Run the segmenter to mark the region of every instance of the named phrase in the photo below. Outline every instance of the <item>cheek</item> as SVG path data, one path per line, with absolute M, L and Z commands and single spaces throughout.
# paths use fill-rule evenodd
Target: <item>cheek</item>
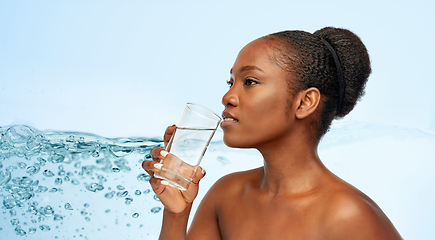
M 282 120 L 287 115 L 288 109 L 288 104 L 287 95 L 283 94 L 278 91 L 273 91 L 265 96 L 263 96 L 256 98 L 252 101 L 250 101 L 250 109 L 253 109 L 252 114 L 252 118 L 255 118 L 258 123 L 270 124 Z
M 245 137 L 249 138 L 255 141 L 258 141 L 262 139 L 268 139 L 273 136 L 282 131 L 289 124 L 288 117 L 288 103 L 287 96 L 283 96 L 283 94 L 276 94 L 268 96 L 267 98 L 258 98 L 250 102 L 250 109 L 252 109 L 249 115 L 249 120 L 246 125 L 243 125 L 243 129 L 246 134 Z

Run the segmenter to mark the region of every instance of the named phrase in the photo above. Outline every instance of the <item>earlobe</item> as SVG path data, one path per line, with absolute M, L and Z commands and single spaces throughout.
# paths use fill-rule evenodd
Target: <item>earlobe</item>
M 296 114 L 296 118 L 301 119 L 305 118 L 309 116 L 313 113 L 315 112 L 319 105 L 321 99 L 321 95 L 319 90 L 317 88 L 313 87 L 302 91 L 298 94 L 299 100 L 299 105 L 297 108 Z

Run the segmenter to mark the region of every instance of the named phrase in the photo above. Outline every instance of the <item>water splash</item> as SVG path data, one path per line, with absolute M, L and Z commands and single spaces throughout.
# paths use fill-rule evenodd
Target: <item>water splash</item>
M 104 138 L 90 133 L 70 132 L 40 131 L 24 125 L 15 125 L 7 127 L 0 128 L 0 198 L 2 198 L 1 207 L 7 210 L 2 214 L 8 214 L 16 236 L 23 236 L 45 232 L 51 232 L 71 216 L 78 213 L 83 216 L 85 221 L 91 221 L 91 216 L 94 211 L 87 202 L 84 206 L 87 210 L 82 209 L 63 197 L 71 194 L 64 191 L 80 192 L 91 198 L 114 199 L 122 199 L 125 205 L 132 205 L 136 198 L 143 197 L 151 190 L 145 188 L 143 196 L 141 190 L 136 189 L 128 189 L 122 184 L 114 184 L 118 178 L 111 175 L 128 174 L 132 172 L 132 161 L 127 157 L 134 156 L 136 165 L 145 159 L 149 157 L 149 151 L 155 147 L 161 147 L 163 142 L 159 139 L 147 138 Z M 149 182 L 150 176 L 142 171 L 136 178 L 138 182 Z M 150 213 L 158 213 L 156 205 L 161 205 L 155 200 L 155 205 L 150 207 Z M 53 200 L 50 206 L 44 203 L 46 198 Z M 135 212 L 131 214 L 131 218 L 139 218 L 139 213 Z M 59 208 L 54 207 L 59 204 Z M 106 214 L 111 212 L 106 210 Z
M 145 159 L 150 159 L 149 151 L 154 147 L 163 145 L 160 139 L 146 138 L 104 138 L 90 133 L 41 131 L 25 126 L 0 127 L 0 206 L 4 221 L 0 222 L 0 235 L 12 239 L 20 239 L 29 235 L 37 239 L 58 239 L 62 236 L 73 238 L 94 239 L 90 236 L 103 236 L 102 232 L 111 238 L 125 239 L 125 231 L 120 227 L 128 227 L 137 234 L 145 239 L 156 239 L 148 237 L 151 232 L 158 234 L 160 220 L 155 219 L 161 215 L 162 206 L 159 199 L 151 190 L 148 182 L 151 177 L 141 169 L 141 162 Z M 335 123 L 328 134 L 323 138 L 319 147 L 320 151 L 342 145 L 385 137 L 385 141 L 409 141 L 420 140 L 431 144 L 435 143 L 435 136 L 433 132 L 394 126 L 383 126 L 351 121 Z M 242 154 L 239 150 L 231 150 L 225 147 L 222 141 L 213 141 L 209 147 L 208 156 L 214 156 L 214 161 L 203 161 L 211 166 L 208 176 L 216 175 L 216 179 L 222 176 L 227 169 L 247 169 L 255 156 Z M 215 182 L 206 178 L 200 182 L 203 189 L 207 189 Z M 425 150 L 425 155 L 433 157 L 433 150 Z M 403 149 L 402 152 L 407 153 L 413 151 Z M 139 230 L 133 230 L 135 225 Z M 148 227 L 153 224 L 154 228 Z M 116 236 L 117 231 L 120 235 Z

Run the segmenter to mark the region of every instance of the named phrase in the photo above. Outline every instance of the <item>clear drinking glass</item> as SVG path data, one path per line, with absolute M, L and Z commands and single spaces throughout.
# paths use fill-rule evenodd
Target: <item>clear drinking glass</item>
M 160 163 L 164 165 L 163 166 L 160 171 L 155 173 L 155 177 L 168 180 L 170 186 L 175 187 L 183 191 L 187 190 L 213 136 L 221 120 L 219 116 L 207 108 L 191 103 L 187 103 L 182 115 L 170 140 L 166 148 L 169 153 Z

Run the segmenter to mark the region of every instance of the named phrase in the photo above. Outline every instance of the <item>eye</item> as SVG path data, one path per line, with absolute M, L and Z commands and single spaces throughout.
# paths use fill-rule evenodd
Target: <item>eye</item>
M 233 80 L 227 80 L 226 82 L 229 87 L 231 88 L 233 85 Z
M 246 78 L 245 81 L 244 85 L 254 85 L 258 83 L 257 81 L 251 78 Z

